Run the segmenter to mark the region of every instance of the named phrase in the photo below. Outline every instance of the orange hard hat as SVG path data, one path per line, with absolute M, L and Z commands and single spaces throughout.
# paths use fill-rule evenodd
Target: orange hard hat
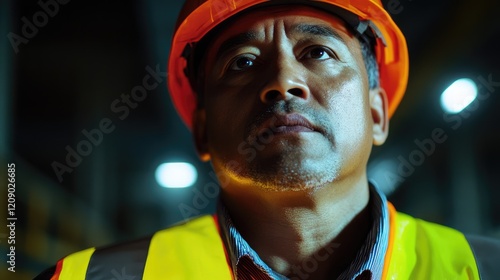
M 187 0 L 182 9 L 178 18 L 170 52 L 168 67 L 168 86 L 174 104 L 179 114 L 187 126 L 191 129 L 193 115 L 197 102 L 197 96 L 192 87 L 186 73 L 188 62 L 186 58 L 186 53 L 209 32 L 225 20 L 249 8 L 261 4 L 303 4 L 328 10 L 329 7 L 357 16 L 360 25 L 356 29 L 370 29 L 377 37 L 377 43 L 375 47 L 375 53 L 379 69 L 380 81 L 380 86 L 385 89 L 389 102 L 389 118 L 393 115 L 403 96 L 408 82 L 409 66 L 408 52 L 405 38 L 400 30 L 383 7 L 380 0 L 295 0 L 291 1 L 275 0 Z

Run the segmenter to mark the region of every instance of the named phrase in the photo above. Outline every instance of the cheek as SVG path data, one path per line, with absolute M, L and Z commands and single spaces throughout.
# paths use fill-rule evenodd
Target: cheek
M 328 93 L 334 98 L 330 98 L 328 104 L 330 111 L 330 117 L 334 126 L 334 130 L 336 142 L 343 145 L 344 148 L 353 149 L 359 149 L 367 143 L 371 143 L 370 135 L 371 127 L 371 122 L 370 111 L 368 101 L 368 89 L 361 79 L 353 78 L 342 82 L 337 89 L 333 89 Z
M 241 100 L 244 93 L 239 92 L 238 89 L 226 89 L 222 90 L 218 88 L 212 88 L 210 92 L 213 93 L 205 100 L 205 104 L 207 120 L 207 131 L 209 143 L 216 149 L 233 148 L 243 141 L 244 137 L 244 133 L 245 121 L 244 116 L 249 115 L 249 105 L 248 107 L 249 100 Z

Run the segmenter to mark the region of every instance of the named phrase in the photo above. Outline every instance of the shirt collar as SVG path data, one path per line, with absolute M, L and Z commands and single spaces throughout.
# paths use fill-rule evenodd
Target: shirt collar
M 367 236 L 365 243 L 361 247 L 351 265 L 340 275 L 339 279 L 365 279 L 366 275 L 371 275 L 371 279 L 381 279 L 384 265 L 384 258 L 387 250 L 389 231 L 389 216 L 386 197 L 376 186 L 370 184 L 370 196 L 369 205 L 372 217 L 373 225 Z M 233 224 L 229 214 L 220 200 L 216 211 L 217 213 L 219 222 L 224 243 L 231 261 L 231 265 L 233 270 L 235 279 L 247 279 L 238 274 L 238 269 L 253 275 L 249 275 L 248 279 L 288 279 L 288 278 L 272 270 L 247 243 Z

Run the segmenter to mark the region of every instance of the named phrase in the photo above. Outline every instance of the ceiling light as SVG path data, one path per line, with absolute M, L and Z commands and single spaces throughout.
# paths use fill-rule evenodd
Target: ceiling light
M 464 109 L 476 99 L 478 91 L 477 86 L 472 79 L 464 78 L 458 80 L 453 83 L 445 90 L 441 96 L 441 105 L 444 111 L 448 113 L 455 114 L 460 112 Z
M 156 170 L 155 175 L 157 181 L 160 186 L 167 188 L 183 188 L 192 186 L 196 181 L 198 176 L 196 168 L 192 164 L 184 162 L 173 162 L 171 163 L 164 163 L 158 166 Z

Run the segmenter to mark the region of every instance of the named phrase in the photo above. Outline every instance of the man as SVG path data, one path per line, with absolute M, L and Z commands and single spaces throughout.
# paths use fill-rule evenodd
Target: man
M 211 1 L 187 1 L 180 16 L 173 41 L 169 67 L 169 86 L 175 105 L 186 123 L 192 130 L 198 152 L 202 160 L 210 160 L 222 186 L 219 206 L 216 214 L 198 218 L 159 232 L 151 238 L 105 248 L 93 248 L 73 254 L 59 261 L 56 267 L 45 274 L 54 279 L 108 279 L 117 272 L 128 279 L 284 279 L 474 279 L 496 277 L 494 261 L 500 250 L 490 250 L 499 243 L 466 238 L 460 232 L 397 213 L 381 192 L 367 181 L 366 168 L 372 145 L 382 145 L 388 134 L 389 119 L 402 97 L 408 79 L 408 57 L 404 37 L 377 0 L 353 1 L 281 1 L 247 0 L 234 1 L 215 0 Z

